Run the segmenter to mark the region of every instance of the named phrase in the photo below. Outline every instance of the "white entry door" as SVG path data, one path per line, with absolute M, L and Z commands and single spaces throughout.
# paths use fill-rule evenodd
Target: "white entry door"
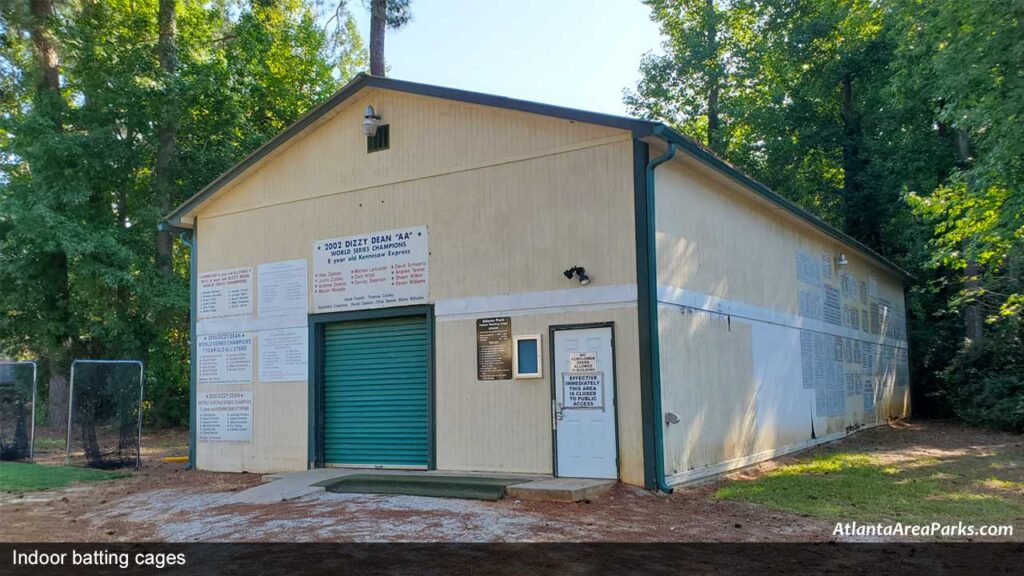
M 612 327 L 604 327 L 573 329 L 559 329 L 554 332 L 554 405 L 557 475 L 561 477 L 604 478 L 617 479 L 617 454 Z

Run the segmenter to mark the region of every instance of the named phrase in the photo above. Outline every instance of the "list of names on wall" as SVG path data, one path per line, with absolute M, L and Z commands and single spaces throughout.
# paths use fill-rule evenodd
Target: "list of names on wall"
M 252 382 L 253 340 L 251 333 L 241 332 L 229 332 L 200 336 L 197 341 L 197 382 L 202 385 L 211 384 L 247 384 Z
M 308 375 L 308 328 L 301 327 L 284 329 L 263 331 L 259 333 L 259 382 L 266 382 L 305 381 Z
M 512 378 L 512 344 L 511 317 L 494 317 L 492 318 L 481 318 L 476 321 L 477 355 L 478 380 L 484 381 L 501 380 L 508 380 Z
M 198 276 L 198 318 L 220 318 L 251 315 L 253 311 L 252 289 L 253 283 L 253 271 L 251 267 L 202 272 Z
M 258 312 L 261 317 L 287 315 L 292 314 L 305 317 L 308 307 L 308 282 L 307 259 L 299 259 L 263 264 L 258 267 Z
M 421 303 L 428 299 L 428 264 L 429 256 L 427 226 L 420 226 L 316 241 L 313 247 L 313 295 L 314 309 L 318 312 L 370 308 Z
M 197 396 L 197 434 L 199 442 L 251 442 L 253 425 L 252 391 L 238 391 L 236 392 L 200 392 Z
M 910 378 L 905 349 L 885 340 L 902 340 L 906 338 L 906 328 L 902 310 L 880 295 L 878 281 L 872 273 L 864 280 L 858 278 L 855 273 L 836 265 L 830 255 L 797 249 L 795 261 L 798 284 L 797 304 L 799 316 L 810 321 L 800 333 L 800 360 L 803 389 L 814 390 L 814 415 L 820 418 L 844 416 L 850 406 L 862 408 L 866 421 L 875 419 L 875 406 L 881 395 L 905 388 Z M 848 399 L 859 395 L 863 396 L 862 402 Z

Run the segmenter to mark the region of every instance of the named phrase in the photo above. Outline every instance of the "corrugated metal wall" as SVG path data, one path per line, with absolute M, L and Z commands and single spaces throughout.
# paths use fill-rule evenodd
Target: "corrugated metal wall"
M 631 135 L 624 131 L 513 111 L 370 89 L 320 122 L 315 130 L 285 146 L 202 208 L 198 216 L 198 268 L 201 272 L 309 257 L 315 240 L 423 224 L 429 227 L 429 303 L 497 295 L 516 301 L 517 295 L 633 285 L 632 300 L 619 302 L 616 310 L 595 313 L 594 306 L 534 306 L 530 310 L 498 308 L 459 318 L 437 318 L 437 358 L 438 468 L 540 472 L 551 470 L 550 387 L 548 379 L 477 382 L 473 317 L 515 314 L 513 333 L 545 333 L 548 320 L 563 323 L 615 320 L 619 336 L 635 342 L 635 249 Z M 251 385 L 231 388 L 253 390 L 253 441 L 245 444 L 199 443 L 198 464 L 201 469 L 260 472 L 302 469 L 307 465 L 307 381 L 262 383 L 255 380 Z M 620 451 L 624 478 L 642 484 L 639 377 L 636 346 L 619 346 Z M 360 125 L 365 105 L 372 104 L 390 125 L 391 149 L 367 155 Z M 586 266 L 593 282 L 586 288 L 569 281 L 560 272 L 576 264 Z M 200 391 L 218 391 L 227 387 L 201 386 Z
M 664 411 L 678 414 L 680 422 L 665 427 L 666 472 L 675 483 L 741 466 L 826 439 L 846 435 L 847 430 L 910 414 L 902 282 L 880 266 L 680 154 L 680 159 L 665 164 L 656 172 L 660 352 Z M 834 260 L 842 252 L 850 262 L 841 268 Z

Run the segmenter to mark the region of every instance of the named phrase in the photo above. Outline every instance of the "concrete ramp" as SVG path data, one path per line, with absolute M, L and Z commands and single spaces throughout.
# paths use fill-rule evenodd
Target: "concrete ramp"
M 498 476 L 468 472 L 379 470 L 348 468 L 320 468 L 297 472 L 265 475 L 261 484 L 230 496 L 227 503 L 254 504 L 270 504 L 299 498 L 319 492 L 395 494 L 495 500 L 505 495 L 516 499 L 573 502 L 598 499 L 616 484 L 616 480 L 565 478 L 535 475 L 516 475 Z

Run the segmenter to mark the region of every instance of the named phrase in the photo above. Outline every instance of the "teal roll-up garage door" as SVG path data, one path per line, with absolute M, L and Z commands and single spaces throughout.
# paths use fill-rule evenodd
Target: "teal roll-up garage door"
M 324 463 L 329 464 L 345 464 L 426 467 L 429 460 L 429 336 L 425 317 L 418 316 L 337 323 L 324 326 Z

